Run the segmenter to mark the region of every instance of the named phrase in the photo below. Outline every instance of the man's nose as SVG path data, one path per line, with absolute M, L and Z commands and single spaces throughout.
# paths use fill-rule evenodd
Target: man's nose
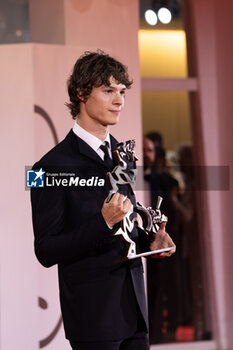
M 113 103 L 121 106 L 122 105 L 124 104 L 124 96 L 122 94 L 118 93 L 114 96 L 114 98 Z

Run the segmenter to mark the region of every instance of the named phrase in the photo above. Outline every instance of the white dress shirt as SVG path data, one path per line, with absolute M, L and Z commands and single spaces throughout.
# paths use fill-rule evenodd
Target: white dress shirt
M 112 158 L 111 147 L 110 137 L 109 132 L 106 136 L 105 140 L 103 141 L 101 141 L 101 140 L 84 129 L 79 125 L 75 121 L 73 128 L 73 132 L 85 142 L 99 155 L 102 160 L 104 160 L 104 153 L 100 148 L 100 146 L 104 144 L 106 142 L 108 142 L 109 147 L 108 148 L 110 158 Z

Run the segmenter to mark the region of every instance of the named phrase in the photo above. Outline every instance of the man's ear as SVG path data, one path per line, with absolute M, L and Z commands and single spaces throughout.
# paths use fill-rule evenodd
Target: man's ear
M 81 102 L 86 103 L 87 99 L 83 96 L 83 92 L 79 89 L 81 88 L 77 88 L 77 95 Z

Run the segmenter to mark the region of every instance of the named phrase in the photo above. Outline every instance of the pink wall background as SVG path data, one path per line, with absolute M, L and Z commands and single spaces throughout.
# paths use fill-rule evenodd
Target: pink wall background
M 233 11 L 233 3 L 229 0 L 222 2 L 215 0 L 204 1 L 200 0 L 189 0 L 190 10 L 190 24 L 191 36 L 195 49 L 192 53 L 198 81 L 199 89 L 200 115 L 196 115 L 196 133 L 195 137 L 201 139 L 202 149 L 199 149 L 199 158 L 207 165 L 225 165 L 230 167 L 230 181 L 232 182 L 233 151 L 232 142 L 233 114 L 232 81 L 233 71 L 232 66 L 233 48 L 231 44 L 233 40 L 233 25 L 231 19 L 231 15 Z M 208 266 L 208 272 L 211 301 L 211 320 L 213 327 L 214 335 L 219 349 L 233 349 L 233 339 L 232 335 L 233 325 L 233 319 L 232 315 L 233 305 L 232 295 L 233 289 L 232 268 L 233 264 L 232 247 L 233 243 L 232 232 L 232 185 L 231 182 L 229 191 L 210 191 L 203 195 L 207 209 L 203 221 L 203 231 L 205 235 L 205 249 Z M 210 177 L 207 181 L 212 182 Z
M 37 272 L 36 268 L 37 264 L 33 252 L 33 241 L 31 227 L 29 192 L 25 192 L 25 175 L 24 166 L 33 162 L 34 158 L 34 152 L 33 148 L 34 140 L 33 99 L 33 75 L 32 46 L 22 44 L 18 45 L 0 45 L 0 73 L 1 99 L 0 104 L 1 126 L 0 130 L 1 136 L 1 185 L 0 207 L 1 223 L 0 248 L 0 283 L 1 287 L 0 298 L 0 350 L 13 349 L 37 349 L 38 330 L 37 315 Z M 32 334 L 28 331 L 32 329 Z
M 129 71 L 134 80 L 134 86 L 127 94 L 125 110 L 118 126 L 112 129 L 112 133 L 121 141 L 134 137 L 137 143 L 137 154 L 142 160 L 141 145 L 142 134 L 141 121 L 141 91 L 137 37 L 138 33 L 138 2 L 130 0 L 78 0 L 40 1 L 40 8 L 31 0 L 32 40 L 34 44 L 0 45 L 0 74 L 1 150 L 2 172 L 0 207 L 1 211 L 0 264 L 0 350 L 31 349 L 39 349 L 39 341 L 46 338 L 54 329 L 60 318 L 56 268 L 45 269 L 39 265 L 34 256 L 29 191 L 25 191 L 25 165 L 31 165 L 55 144 L 44 120 L 34 112 L 34 104 L 41 106 L 50 116 L 56 128 L 60 141 L 74 124 L 63 102 L 67 101 L 66 88 L 66 80 L 77 57 L 85 50 L 103 49 L 121 60 L 129 67 Z M 232 145 L 232 80 L 233 34 L 231 16 L 233 9 L 233 3 L 229 0 L 222 2 L 215 0 L 189 0 L 191 11 L 192 35 L 196 49 L 195 58 L 197 70 L 201 114 L 197 118 L 198 129 L 200 133 L 195 136 L 202 138 L 203 148 L 199 150 L 206 164 L 213 165 L 232 165 L 233 158 Z M 232 271 L 233 261 L 232 250 L 233 240 L 231 232 L 232 222 L 232 189 L 228 192 L 207 192 L 205 198 L 207 207 L 203 223 L 211 298 L 211 314 L 215 337 L 219 349 L 226 350 L 233 349 L 232 328 L 233 330 L 232 302 L 233 286 Z M 60 327 L 55 339 L 44 348 L 48 350 L 68 350 L 69 346 L 64 337 L 64 330 Z M 38 295 L 48 302 L 47 309 L 38 308 Z M 45 20 L 43 14 L 52 14 L 52 21 Z M 143 201 L 143 194 L 139 193 L 138 199 Z
M 218 100 L 219 130 L 220 152 L 220 159 L 221 164 L 226 164 L 230 166 L 230 177 L 232 183 L 233 157 L 232 130 L 233 130 L 233 98 L 232 89 L 233 85 L 232 81 L 233 77 L 233 45 L 231 44 L 233 41 L 233 23 L 230 19 L 233 12 L 233 2 L 229 0 L 224 2 L 224 9 L 217 0 L 215 6 L 216 25 L 215 29 L 218 66 L 217 72 L 218 78 Z M 232 202 L 233 194 L 232 184 L 229 192 L 223 192 L 221 200 L 222 209 L 221 213 L 222 217 L 223 257 L 224 255 L 224 285 L 226 286 L 225 295 L 225 302 L 226 314 L 225 318 L 226 322 L 226 331 L 227 345 L 229 348 L 233 348 L 233 319 L 232 315 L 233 305 L 233 281 L 232 274 L 233 260 L 232 249 L 233 245 L 232 224 L 232 210 L 233 206 Z

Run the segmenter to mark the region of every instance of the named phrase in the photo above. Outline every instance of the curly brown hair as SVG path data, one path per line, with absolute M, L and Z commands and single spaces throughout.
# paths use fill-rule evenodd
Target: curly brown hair
M 93 87 L 98 87 L 102 85 L 110 86 L 109 80 L 111 76 L 118 82 L 124 84 L 128 90 L 129 89 L 133 81 L 129 79 L 127 67 L 117 60 L 102 51 L 98 50 L 97 52 L 92 52 L 86 51 L 76 62 L 74 66 L 73 71 L 68 80 L 67 84 L 70 103 L 66 103 L 66 105 L 70 110 L 71 114 L 74 120 L 80 112 L 80 100 L 77 93 L 85 99 L 87 99 L 90 95 Z

